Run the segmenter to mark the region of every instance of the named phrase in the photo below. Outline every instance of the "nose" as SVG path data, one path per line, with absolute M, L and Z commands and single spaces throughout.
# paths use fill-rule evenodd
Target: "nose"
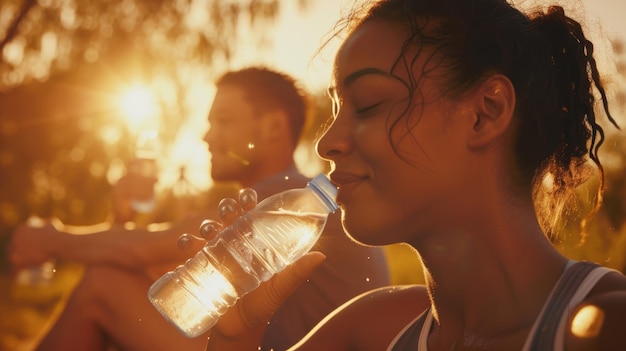
M 337 116 L 327 129 L 319 140 L 316 147 L 318 155 L 323 159 L 330 161 L 333 161 L 337 158 L 350 152 L 351 147 L 350 136 L 350 125 Z
M 210 145 L 211 143 L 212 134 L 211 131 L 211 127 L 209 126 L 206 131 L 203 137 L 203 141 L 208 144 Z

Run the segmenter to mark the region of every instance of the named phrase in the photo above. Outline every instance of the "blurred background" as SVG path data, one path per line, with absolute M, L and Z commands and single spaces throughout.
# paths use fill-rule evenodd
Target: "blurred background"
M 29 350 L 31 340 L 77 281 L 82 267 L 68 263 L 57 266 L 53 279 L 40 287 L 16 284 L 6 260 L 5 247 L 14 227 L 31 217 L 56 218 L 70 225 L 89 225 L 104 222 L 110 217 L 110 186 L 125 172 L 125 164 L 133 158 L 142 132 L 156 133 L 160 145 L 158 195 L 163 200 L 151 220 L 168 221 L 201 208 L 211 187 L 208 150 L 201 140 L 207 127 L 206 118 L 212 99 L 214 78 L 227 70 L 254 64 L 266 64 L 295 76 L 316 99 L 315 125 L 320 125 L 330 116 L 330 105 L 325 95 L 336 43 L 332 42 L 317 52 L 338 19 L 353 3 L 345 0 L 4 0 L 0 1 L 0 351 Z M 595 261 L 625 271 L 626 267 L 626 188 L 623 177 L 626 160 L 624 133 L 613 130 L 602 117 L 607 139 L 602 155 L 606 167 L 607 185 L 604 209 L 590 221 L 588 237 L 583 243 L 573 220 L 584 213 L 585 207 L 570 211 L 570 220 L 562 224 L 564 235 L 553 240 L 571 258 Z M 598 58 L 613 104 L 611 110 L 623 129 L 626 125 L 623 108 L 626 101 L 626 58 L 625 53 L 626 25 L 621 17 L 626 7 L 622 0 L 565 0 L 559 1 L 519 0 L 513 2 L 525 8 L 547 3 L 560 3 L 577 18 L 586 18 L 586 30 L 595 42 Z M 393 280 L 400 284 L 420 281 L 412 272 L 417 261 L 413 253 L 400 246 L 388 247 Z M 315 127 L 308 132 L 297 160 L 305 174 L 313 175 L 325 166 L 316 158 L 310 146 L 317 136 Z M 595 182 L 580 187 L 581 200 L 593 195 Z

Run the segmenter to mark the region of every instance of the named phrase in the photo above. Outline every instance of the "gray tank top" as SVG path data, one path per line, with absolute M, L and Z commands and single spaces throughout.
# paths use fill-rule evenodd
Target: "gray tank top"
M 546 302 L 529 335 L 522 350 L 526 351 L 553 350 L 558 351 L 563 350 L 565 324 L 569 310 L 583 300 L 598 281 L 606 274 L 615 270 L 604 267 L 588 262 L 580 262 L 570 261 Z M 427 340 L 433 319 L 430 307 L 405 327 L 396 337 L 388 347 L 387 351 L 402 351 L 406 350 L 419 351 L 427 351 Z

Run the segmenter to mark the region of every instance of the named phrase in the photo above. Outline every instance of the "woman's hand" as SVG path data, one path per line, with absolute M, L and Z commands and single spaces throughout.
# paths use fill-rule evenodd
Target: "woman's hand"
M 270 318 L 301 284 L 307 280 L 313 272 L 324 260 L 325 256 L 319 252 L 309 252 L 274 276 L 268 281 L 263 283 L 255 290 L 244 296 L 222 316 L 216 325 L 212 328 L 206 351 L 247 350 L 258 350 L 267 324 Z
M 268 281 L 263 283 L 255 290 L 245 295 L 221 317 L 218 323 L 212 328 L 207 350 L 258 350 L 265 329 L 270 318 L 282 304 L 302 283 L 306 281 L 318 265 L 323 262 L 325 256 L 318 252 L 310 252 L 277 274 Z M 238 200 L 230 198 L 223 199 L 218 206 L 221 222 L 210 220 L 205 220 L 200 227 L 200 233 L 205 241 L 210 242 L 217 239 L 223 227 L 228 226 L 246 211 L 253 209 L 257 203 L 257 193 L 252 189 L 247 188 L 240 190 Z M 195 245 L 200 238 L 185 233 L 179 239 L 178 245 L 183 250 Z
M 200 226 L 199 231 L 202 237 L 198 237 L 187 233 L 181 235 L 178 239 L 178 247 L 182 250 L 193 250 L 192 252 L 199 250 L 207 242 L 211 242 L 217 239 L 219 234 L 224 227 L 231 224 L 246 211 L 253 209 L 257 203 L 257 195 L 256 191 L 250 188 L 244 188 L 239 191 L 238 200 L 230 198 L 222 199 L 218 205 L 218 211 L 220 216 L 221 222 L 208 219 L 204 220 Z

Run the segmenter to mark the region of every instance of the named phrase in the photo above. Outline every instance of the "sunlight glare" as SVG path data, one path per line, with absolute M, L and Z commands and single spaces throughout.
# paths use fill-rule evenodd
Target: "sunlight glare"
M 148 88 L 138 85 L 128 89 L 121 94 L 119 104 L 120 109 L 126 118 L 130 127 L 138 127 L 143 124 L 148 123 L 151 119 L 156 118 L 158 111 L 158 106 L 154 97 Z
M 600 332 L 602 328 L 604 320 L 604 312 L 598 307 L 591 305 L 587 305 L 578 311 L 574 317 L 571 327 L 571 331 L 575 336 L 583 338 L 589 338 L 596 337 Z
M 180 180 L 180 169 L 184 166 L 184 175 L 186 180 L 190 183 L 192 192 L 199 192 L 208 189 L 212 183 L 209 172 L 210 170 L 210 164 L 208 151 L 206 145 L 201 138 L 195 135 L 197 131 L 190 128 L 181 130 L 175 141 L 169 149 L 167 154 L 161 159 L 163 171 L 161 175 L 160 186 L 165 188 L 173 186 Z
M 110 124 L 104 126 L 100 128 L 99 132 L 99 136 L 102 141 L 109 145 L 113 145 L 118 143 L 122 137 L 122 131 L 115 125 Z

